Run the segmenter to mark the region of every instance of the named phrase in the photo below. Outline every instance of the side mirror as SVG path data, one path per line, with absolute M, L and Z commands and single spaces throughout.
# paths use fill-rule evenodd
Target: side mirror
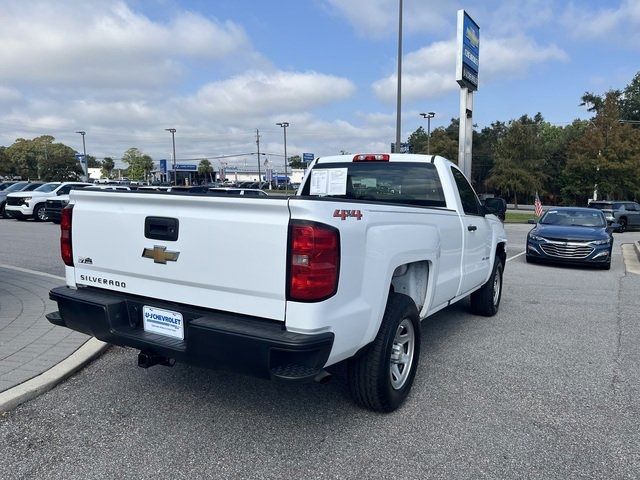
M 536 221 L 532 219 L 528 219 L 527 223 L 530 224 L 534 224 L 538 223 Z
M 499 218 L 504 221 L 507 208 L 506 202 L 504 199 L 497 197 L 489 198 L 484 200 L 484 208 L 486 213 L 493 214 Z

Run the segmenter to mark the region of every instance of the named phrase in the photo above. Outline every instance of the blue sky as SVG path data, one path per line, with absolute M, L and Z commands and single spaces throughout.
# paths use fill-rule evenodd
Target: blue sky
M 288 153 L 312 152 L 320 156 L 341 151 L 386 151 L 395 135 L 395 79 L 397 44 L 397 0 L 218 1 L 136 0 L 114 2 L 93 0 L 60 2 L 32 1 L 0 0 L 3 24 L 0 34 L 0 144 L 9 145 L 16 137 L 49 134 L 79 149 L 78 129 L 87 130 L 87 149 L 93 155 L 120 157 L 126 148 L 135 146 L 157 158 L 169 158 L 170 138 L 163 128 L 176 127 L 177 159 L 255 152 L 255 128 L 261 129 L 262 149 L 275 155 L 282 153 L 282 132 L 274 123 L 288 120 Z M 474 121 L 481 127 L 495 120 L 508 120 L 540 111 L 552 123 L 563 124 L 589 115 L 578 103 L 583 91 L 602 92 L 610 88 L 622 88 L 640 68 L 640 0 L 585 1 L 536 0 L 508 1 L 452 1 L 404 0 L 403 139 L 421 124 L 420 111 L 436 111 L 432 127 L 445 125 L 458 114 L 459 90 L 454 80 L 456 9 L 465 7 L 481 27 L 480 88 L 475 97 Z

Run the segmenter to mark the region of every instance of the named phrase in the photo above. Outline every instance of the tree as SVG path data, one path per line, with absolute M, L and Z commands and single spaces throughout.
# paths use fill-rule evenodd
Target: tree
M 567 164 L 563 172 L 563 194 L 577 203 L 585 203 L 597 187 L 598 195 L 603 198 L 616 199 L 632 198 L 640 193 L 640 131 L 629 124 L 619 123 L 620 109 L 619 95 L 617 91 L 610 91 L 605 96 L 594 119 L 588 123 L 583 133 L 569 145 Z
M 101 162 L 97 160 L 94 156 L 88 155 L 87 156 L 87 167 L 90 168 L 101 168 Z
M 208 159 L 203 159 L 199 162 L 198 169 L 198 173 L 203 176 L 204 176 L 206 182 L 206 178 L 208 174 L 212 183 L 213 179 L 212 175 L 213 171 L 213 167 L 211 163 Z
M 7 163 L 6 173 L 11 175 L 18 176 L 25 179 L 33 179 L 38 178 L 38 149 L 33 140 L 29 140 L 22 138 L 18 138 L 14 143 L 5 150 L 5 155 Z
M 302 161 L 301 157 L 298 155 L 293 155 L 295 156 L 290 156 L 288 159 L 288 163 L 291 168 L 302 169 L 306 168 L 306 163 Z
M 76 179 L 81 171 L 78 163 L 75 158 L 75 151 L 66 145 L 59 143 L 54 143 L 55 139 L 48 134 L 31 139 L 19 138 L 3 152 L 5 157 L 3 169 L 6 174 L 18 176 L 24 179 L 63 180 Z
M 110 157 L 105 157 L 102 162 L 101 171 L 102 175 L 107 178 L 111 178 L 112 171 L 113 171 L 115 167 L 115 163 L 114 160 Z
M 6 147 L 2 146 L 0 146 L 0 175 L 5 175 L 9 173 L 9 168 L 8 161 L 5 154 Z
M 621 119 L 635 121 L 640 121 L 640 72 L 638 72 L 624 90 L 620 108 L 621 112 Z
M 137 148 L 130 148 L 123 154 L 122 161 L 128 165 L 128 177 L 133 180 L 146 180 L 154 167 L 152 158 L 148 155 L 144 154 Z
M 66 181 L 77 180 L 83 172 L 75 157 L 75 149 L 61 143 L 50 143 L 47 148 L 47 152 L 46 156 L 39 159 L 38 172 L 39 170 L 39 178 L 45 181 Z
M 458 138 L 452 139 L 451 137 L 443 127 L 439 127 L 431 132 L 430 145 L 430 154 L 440 155 L 457 164 L 458 150 Z
M 524 194 L 532 197 L 536 191 L 540 191 L 547 176 L 544 171 L 544 154 L 541 147 L 540 134 L 543 118 L 538 113 L 533 119 L 525 115 L 514 121 L 510 122 L 504 135 L 498 142 L 496 148 L 496 161 L 485 183 L 489 187 L 496 189 L 502 193 L 513 197 L 516 207 L 518 194 Z

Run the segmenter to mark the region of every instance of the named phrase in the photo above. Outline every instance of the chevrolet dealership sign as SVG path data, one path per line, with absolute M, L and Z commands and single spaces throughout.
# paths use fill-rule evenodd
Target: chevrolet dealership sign
M 478 89 L 479 55 L 480 34 L 478 24 L 463 10 L 459 10 L 457 18 L 457 43 L 456 80 L 460 85 L 474 91 Z

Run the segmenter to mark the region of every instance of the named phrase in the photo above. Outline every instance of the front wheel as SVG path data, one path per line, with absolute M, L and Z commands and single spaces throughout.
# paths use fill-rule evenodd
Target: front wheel
M 46 210 L 45 209 L 45 205 L 43 204 L 39 204 L 34 208 L 33 217 L 35 221 L 37 221 L 42 222 L 47 220 Z
M 363 407 L 380 412 L 392 412 L 402 404 L 408 395 L 412 386 L 418 363 L 420 351 L 420 325 L 418 311 L 415 304 L 411 298 L 403 294 L 391 293 L 388 301 L 380 328 L 375 339 L 365 352 L 349 361 L 348 366 L 348 376 L 350 392 L 354 400 Z
M 503 267 L 502 260 L 496 256 L 492 273 L 488 281 L 478 290 L 472 293 L 470 297 L 471 309 L 474 314 L 485 316 L 492 316 L 496 314 L 498 310 L 501 298 L 502 288 Z

